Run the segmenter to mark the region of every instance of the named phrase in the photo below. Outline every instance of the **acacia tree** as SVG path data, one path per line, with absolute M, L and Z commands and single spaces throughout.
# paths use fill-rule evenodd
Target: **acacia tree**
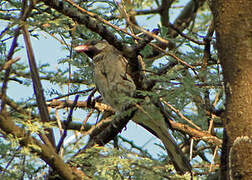
M 77 1 L 66 0 L 18 1 L 1 1 L 0 17 L 2 22 L 7 22 L 6 27 L 1 26 L 1 105 L 0 124 L 2 137 L 1 142 L 1 176 L 5 178 L 40 178 L 44 176 L 52 178 L 74 179 L 111 178 L 115 179 L 134 178 L 159 179 L 177 177 L 169 160 L 169 155 L 155 159 L 147 152 L 122 136 L 117 136 L 130 120 L 131 114 L 121 115 L 115 114 L 112 108 L 102 102 L 93 87 L 91 62 L 87 57 L 75 54 L 73 47 L 91 39 L 104 39 L 129 58 L 134 59 L 133 67 L 136 73 L 134 79 L 139 93 L 143 96 L 151 96 L 159 98 L 168 111 L 173 135 L 186 155 L 191 158 L 193 167 L 192 176 L 209 176 L 219 169 L 220 163 L 219 159 L 222 140 L 223 124 L 220 117 L 225 117 L 231 125 L 225 121 L 226 133 L 223 146 L 222 165 L 222 176 L 225 180 L 229 174 L 225 167 L 229 163 L 234 177 L 249 177 L 249 160 L 243 164 L 235 158 L 229 162 L 232 152 L 237 158 L 249 156 L 249 139 L 251 135 L 249 116 L 251 103 L 251 99 L 248 93 L 251 83 L 249 74 L 251 47 L 251 19 L 245 13 L 241 13 L 244 21 L 239 21 L 240 16 L 229 16 L 235 11 L 238 4 L 234 3 L 231 8 L 223 13 L 222 9 L 228 1 L 212 2 L 211 7 L 214 14 L 214 24 L 212 20 L 212 15 L 205 0 L 177 1 Z M 30 38 L 40 39 L 42 31 L 61 43 L 68 54 L 57 61 L 63 67 L 56 70 L 49 71 L 51 64 L 38 65 L 36 57 L 40 52 L 34 52 Z M 34 95 L 20 102 L 8 95 L 12 82 L 19 83 L 19 86 L 33 86 Z M 17 51 L 25 48 L 27 52 L 27 61 L 20 63 L 20 58 L 15 55 Z M 159 30 L 152 33 L 140 25 L 143 20 Z M 75 131 L 79 136 L 65 146 L 69 131 Z M 240 152 L 236 147 L 231 148 L 235 141 L 239 146 L 244 143 L 247 151 Z M 85 112 L 84 118 L 74 114 L 75 106 Z M 240 53 L 247 54 L 245 63 L 238 61 Z M 50 90 L 43 92 L 44 82 L 51 82 Z M 54 89 L 55 87 L 68 88 L 68 94 Z M 238 10 L 251 6 L 245 0 Z M 233 30 L 238 22 L 243 31 Z M 18 44 L 18 39 L 24 38 L 24 46 Z M 67 113 L 67 117 L 59 116 L 59 112 Z M 142 72 L 146 77 L 144 84 L 141 78 Z M 98 122 L 92 123 L 90 119 L 98 118 Z M 234 140 L 243 136 L 241 143 Z M 223 114 L 227 98 L 227 111 Z M 220 57 L 216 55 L 216 43 Z M 125 148 L 125 144 L 131 145 L 131 149 Z M 217 43 L 214 34 L 215 28 L 217 33 Z M 185 174 L 183 178 L 189 178 L 190 174 Z M 226 88 L 226 95 L 224 91 L 224 81 Z M 151 20 L 160 18 L 158 22 Z M 88 143 L 84 140 L 89 137 Z M 144 128 L 144 124 L 138 124 Z M 172 23 L 171 18 L 175 19 Z M 238 125 L 242 128 L 237 129 Z M 229 132 L 238 132 L 233 134 Z M 245 119 L 241 122 L 236 122 Z

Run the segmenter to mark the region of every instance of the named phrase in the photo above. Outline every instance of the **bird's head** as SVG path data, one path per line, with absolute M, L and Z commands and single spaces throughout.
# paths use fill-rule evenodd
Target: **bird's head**
M 108 45 L 109 44 L 105 41 L 99 40 L 95 40 L 91 41 L 86 43 L 87 44 L 77 46 L 73 49 L 77 52 L 82 52 L 89 56 L 89 57 L 93 59 L 94 55 L 95 56 L 105 49 Z

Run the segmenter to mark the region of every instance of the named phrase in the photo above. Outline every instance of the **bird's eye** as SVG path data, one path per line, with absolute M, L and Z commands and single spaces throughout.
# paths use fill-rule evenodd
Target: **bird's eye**
M 91 44 L 92 45 L 96 45 L 97 43 L 97 41 L 91 41 L 90 45 Z

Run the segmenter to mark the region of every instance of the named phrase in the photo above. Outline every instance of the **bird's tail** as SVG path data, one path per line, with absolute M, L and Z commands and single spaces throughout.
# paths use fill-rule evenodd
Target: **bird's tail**
M 184 154 L 173 139 L 171 135 L 169 133 L 167 129 L 160 129 L 157 133 L 157 135 L 163 143 L 168 153 L 168 154 L 172 161 L 177 172 L 183 174 L 187 172 L 191 172 L 192 167 L 191 166 L 188 160 L 185 156 Z
M 186 158 L 184 154 L 178 146 L 173 138 L 169 132 L 168 129 L 167 125 L 161 113 L 160 113 L 158 108 L 153 105 L 150 104 L 146 105 L 146 104 L 142 106 L 138 106 L 138 110 L 132 120 L 137 123 L 142 125 L 152 132 L 161 140 L 165 147 L 167 151 L 169 156 L 173 163 L 175 168 L 178 173 L 183 174 L 187 172 L 191 172 L 192 167 L 191 166 L 187 158 Z

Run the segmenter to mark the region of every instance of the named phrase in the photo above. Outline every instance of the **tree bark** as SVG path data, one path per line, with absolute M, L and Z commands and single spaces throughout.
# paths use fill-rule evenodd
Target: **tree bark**
M 221 172 L 221 179 L 251 179 L 252 175 L 252 10 L 252 0 L 246 0 L 233 1 L 223 0 L 213 0 L 209 2 L 213 13 L 216 33 L 218 54 L 223 69 L 226 97 L 226 108 L 225 117 L 223 117 L 224 125 L 225 129 L 222 153 Z

